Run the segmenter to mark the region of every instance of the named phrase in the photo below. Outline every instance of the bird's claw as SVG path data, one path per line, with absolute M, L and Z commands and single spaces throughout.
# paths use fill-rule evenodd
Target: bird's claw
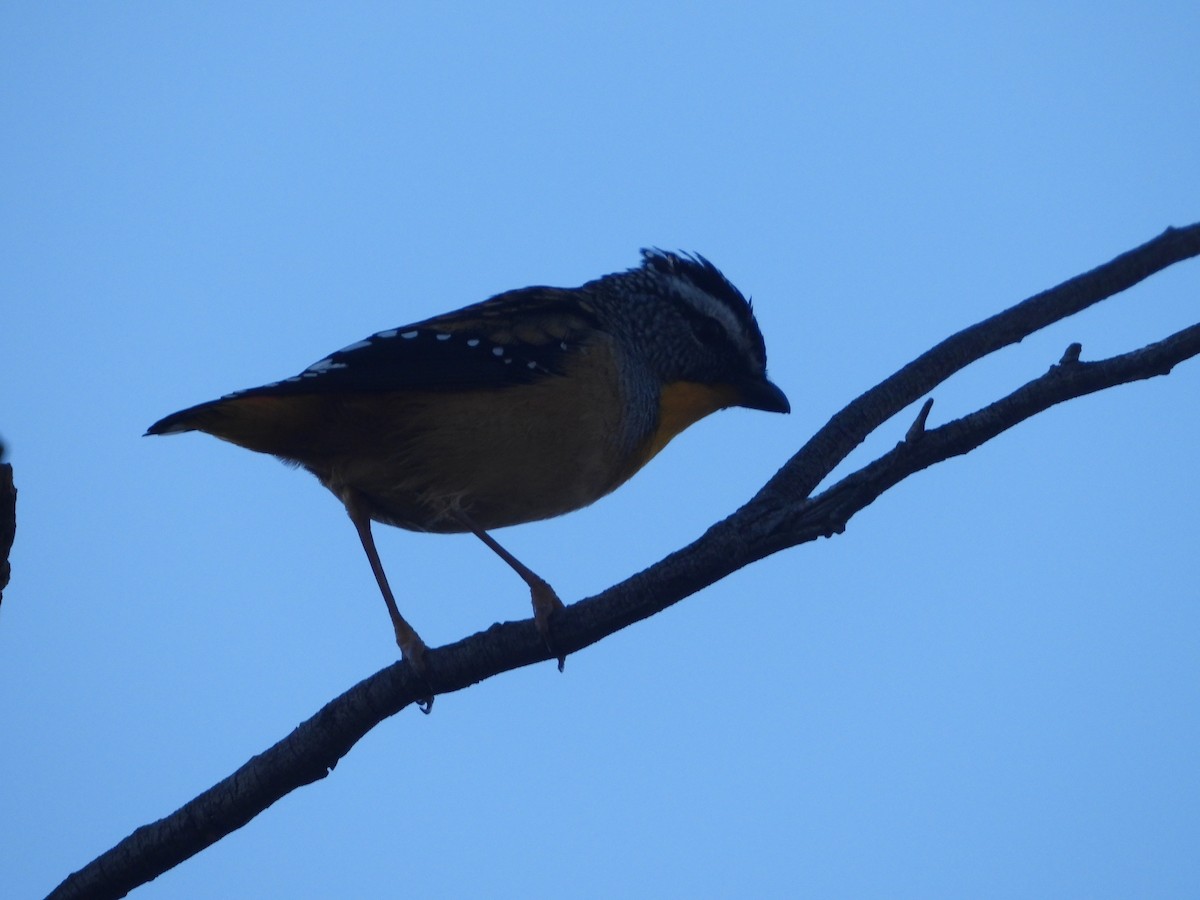
M 565 669 L 565 654 L 559 654 L 552 642 L 553 619 L 565 606 L 554 590 L 548 583 L 539 579 L 538 583 L 531 586 L 531 594 L 535 623 L 547 649 L 557 660 L 559 673 Z
M 426 660 L 427 646 L 415 632 L 402 642 L 398 638 L 403 660 L 408 663 L 417 679 L 428 689 L 425 697 L 416 699 L 416 704 L 422 713 L 428 715 L 431 711 L 434 700 L 435 693 L 429 681 L 429 668 Z

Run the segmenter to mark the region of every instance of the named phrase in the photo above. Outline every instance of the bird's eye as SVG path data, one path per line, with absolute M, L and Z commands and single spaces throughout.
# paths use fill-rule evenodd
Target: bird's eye
M 724 329 L 718 322 L 711 318 L 703 317 L 692 321 L 693 329 L 699 341 L 705 345 L 711 347 L 721 346 L 727 341 Z

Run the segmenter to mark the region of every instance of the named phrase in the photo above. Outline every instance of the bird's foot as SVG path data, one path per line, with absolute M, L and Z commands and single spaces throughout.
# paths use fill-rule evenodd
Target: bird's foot
M 401 651 L 403 660 L 409 664 L 417 678 L 422 682 L 427 690 L 426 697 L 417 700 L 417 704 L 422 713 L 430 714 L 434 699 L 434 692 L 428 678 L 429 672 L 426 656 L 428 650 L 427 646 L 419 636 L 409 628 L 406 634 L 397 633 L 397 643 Z
M 530 582 L 531 596 L 535 623 L 548 651 L 557 658 L 558 670 L 562 672 L 565 666 L 565 654 L 560 654 L 555 648 L 553 642 L 553 618 L 564 608 L 564 604 L 550 585 L 539 577 L 535 582 Z

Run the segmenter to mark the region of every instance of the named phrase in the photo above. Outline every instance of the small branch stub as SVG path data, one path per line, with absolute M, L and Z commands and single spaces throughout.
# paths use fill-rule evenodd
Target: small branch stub
M 928 398 L 922 406 L 915 420 L 908 430 L 906 434 L 904 443 L 911 444 L 919 440 L 925 432 L 926 422 L 934 402 L 933 398 Z
M 1059 366 L 1074 365 L 1079 363 L 1082 349 L 1082 345 L 1078 342 L 1074 342 L 1067 347 L 1059 362 Z

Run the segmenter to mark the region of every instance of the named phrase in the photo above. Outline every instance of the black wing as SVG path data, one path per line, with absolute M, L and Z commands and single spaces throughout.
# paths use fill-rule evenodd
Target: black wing
M 463 390 L 500 388 L 562 373 L 566 357 L 597 325 L 595 314 L 578 292 L 544 287 L 533 287 L 507 292 L 465 308 L 407 326 L 381 331 L 327 356 L 291 378 L 229 396 L 308 394 L 330 392 L 382 392 L 400 390 Z

